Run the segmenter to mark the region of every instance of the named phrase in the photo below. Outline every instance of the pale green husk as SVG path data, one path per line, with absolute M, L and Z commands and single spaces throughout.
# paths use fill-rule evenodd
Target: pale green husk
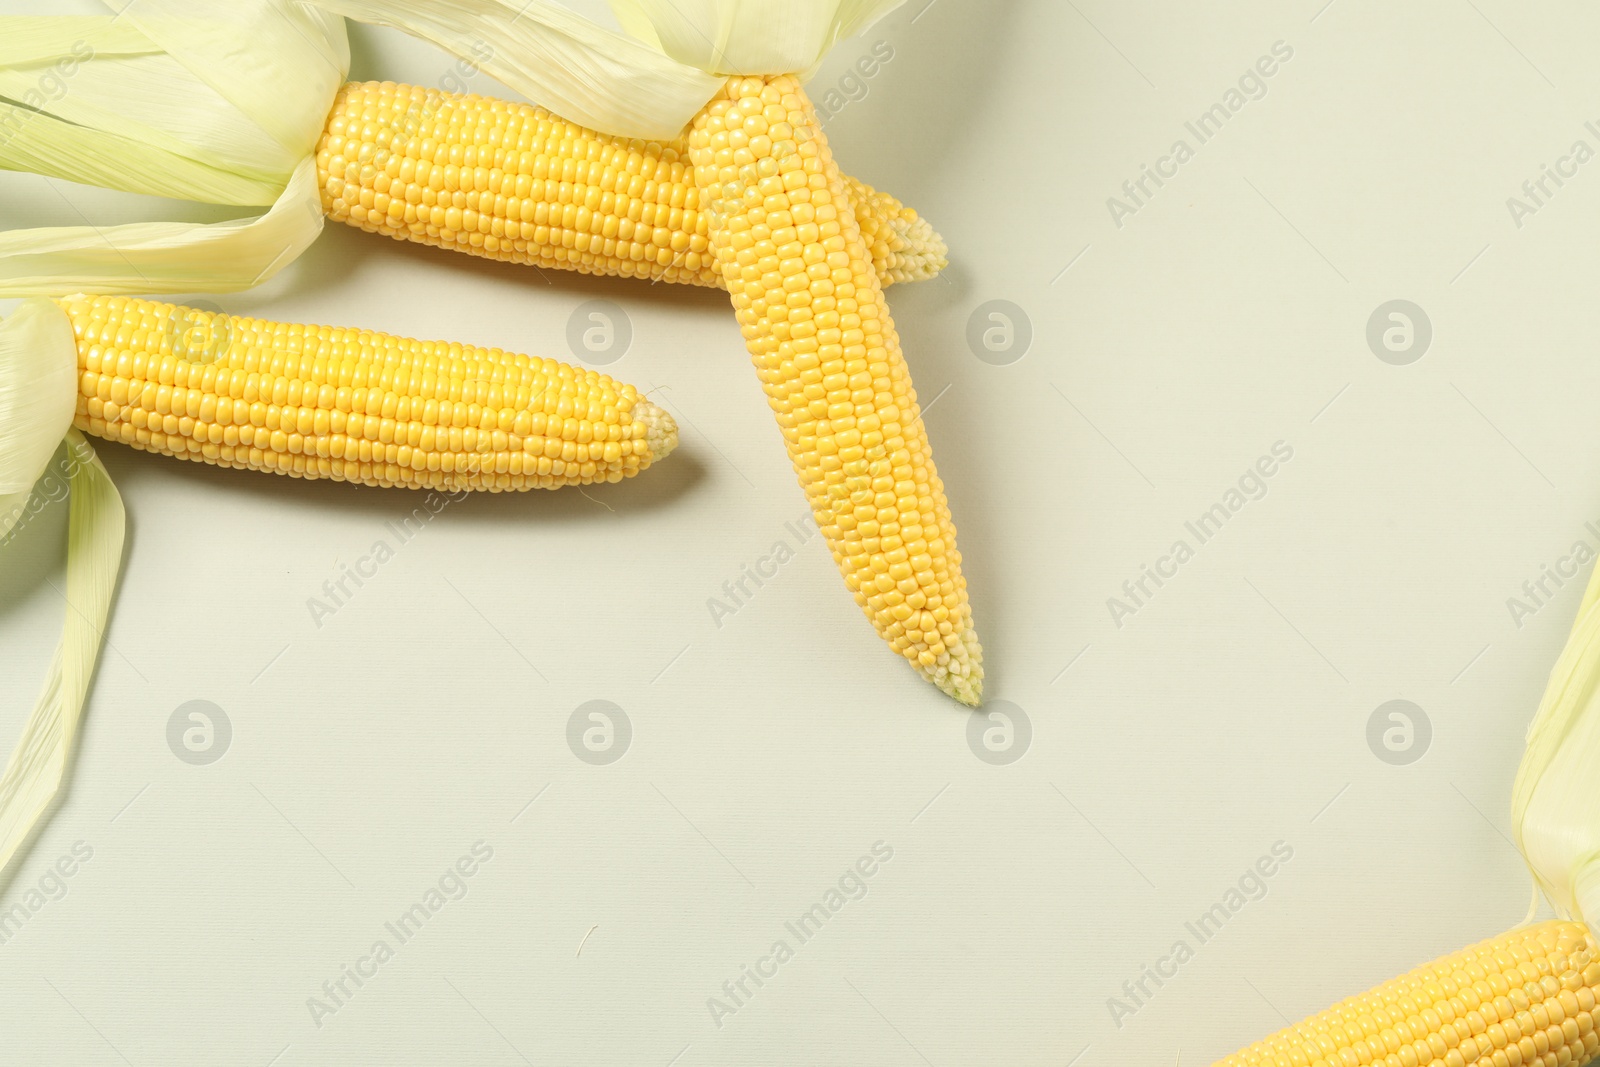
M 1600 571 L 1598 567 L 1591 579 L 1566 645 L 1551 673 L 1543 699 L 1528 732 L 1526 750 L 1513 790 L 1512 823 L 1514 836 L 1544 894 L 1563 915 L 1582 919 L 1593 927 L 1600 919 Z
M 71 468 L 65 616 L 62 638 L 51 661 L 44 686 L 0 780 L 0 871 L 26 842 L 60 787 L 75 739 L 120 567 L 125 521 L 121 499 L 94 451 L 76 430 L 67 433 L 68 462 Z
M 835 43 L 864 29 L 905 0 L 609 0 L 628 36 L 612 33 L 550 0 L 309 0 L 322 8 L 365 22 L 394 26 L 426 39 L 471 62 L 536 103 L 573 122 L 617 136 L 664 140 L 676 137 L 731 74 L 810 73 Z
M 544 1 L 506 3 L 499 0 L 314 0 L 320 7 L 359 21 L 395 27 L 430 41 L 467 60 L 536 103 L 570 121 L 619 136 L 664 140 L 673 138 L 722 84 L 722 80 L 694 67 L 679 63 L 642 43 L 604 29 L 568 9 Z
M 0 296 L 66 292 L 148 293 L 237 290 L 256 284 L 295 258 L 321 231 L 322 214 L 310 157 L 350 62 L 343 21 L 334 15 L 274 0 L 107 0 L 116 15 L 88 17 L 0 16 L 0 166 L 108 188 L 230 206 L 271 206 L 262 216 L 214 224 L 168 223 L 34 228 L 0 233 Z
M 724 74 L 762 74 L 811 72 L 836 42 L 855 35 L 904 2 L 900 0 L 608 0 L 623 29 L 680 62 L 708 71 Z
M 12 315 L 0 323 L 0 496 L 27 492 L 40 477 L 66 431 L 71 427 L 76 404 L 78 362 L 72 326 L 65 313 L 48 300 L 35 299 L 24 302 Z M 9 522 L 0 527 L 0 536 L 5 536 Z
M 235 206 L 270 206 L 258 216 L 214 224 L 167 223 L 33 228 L 0 233 L 0 298 L 73 293 L 160 293 L 238 290 L 254 285 L 294 259 L 319 233 L 323 222 L 312 153 L 350 62 L 342 19 L 268 0 L 108 0 L 113 17 L 0 17 L 0 166 L 119 190 Z M 23 846 L 61 787 L 116 584 L 125 525 L 121 499 L 88 442 L 70 428 L 77 397 L 77 354 L 70 322 L 54 303 L 30 299 L 0 325 L 0 538 L 15 524 L 40 473 L 65 435 L 70 499 L 65 624 L 44 686 L 0 781 L 0 871 Z
M 43 688 L 0 780 L 0 871 L 22 846 L 59 789 L 76 734 L 120 565 L 125 522 L 120 498 L 90 446 L 71 426 L 77 395 L 77 350 L 70 320 L 54 303 L 33 298 L 0 323 L 0 539 L 11 529 L 27 496 L 65 435 L 70 489 L 66 597 L 63 634 L 51 662 Z
M 314 160 L 308 157 L 298 168 L 276 203 L 263 215 L 211 224 L 135 223 L 104 227 L 54 227 L 0 232 L 0 296 L 46 295 L 73 292 L 124 294 L 240 291 L 261 283 L 297 257 L 320 234 L 322 219 Z

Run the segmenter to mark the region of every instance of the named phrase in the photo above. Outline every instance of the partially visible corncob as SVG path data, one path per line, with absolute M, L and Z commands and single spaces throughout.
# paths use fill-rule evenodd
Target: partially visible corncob
M 486 97 L 390 83 L 347 83 L 338 94 L 316 154 L 323 205 L 328 217 L 369 231 L 509 262 L 708 286 L 725 285 L 709 256 L 708 222 L 687 164 L 687 147 L 681 140 L 666 144 L 608 136 L 570 123 L 540 108 Z M 946 265 L 946 246 L 925 220 L 891 196 L 845 178 L 874 265 L 884 283 L 930 278 Z
M 712 211 L 711 248 L 728 286 L 742 331 L 819 526 L 854 597 L 885 640 L 943 691 L 972 706 L 981 700 L 982 667 L 951 517 L 895 329 L 850 200 L 809 101 L 794 76 L 732 78 L 692 124 L 689 145 L 695 182 Z
M 1584 924 L 1553 921 L 1517 929 L 1440 959 L 1324 1011 L 1217 1062 L 1216 1067 L 1440 1067 L 1466 1067 L 1477 1064 L 1499 1067 L 1581 1067 L 1599 1052 L 1600 949 Z
M 942 237 L 914 209 L 904 205 L 891 194 L 880 191 L 848 175 L 842 175 L 845 192 L 852 206 L 874 268 L 883 286 L 932 279 L 948 265 L 948 248 Z M 719 274 L 718 285 L 726 287 Z
M 664 457 L 677 445 L 676 425 L 666 412 L 606 375 L 545 359 L 451 343 L 409 340 L 362 329 L 282 324 L 131 298 L 79 296 L 56 301 L 71 320 L 78 346 L 80 385 L 75 425 L 82 431 L 144 450 L 232 467 L 382 486 L 501 491 L 620 481 Z

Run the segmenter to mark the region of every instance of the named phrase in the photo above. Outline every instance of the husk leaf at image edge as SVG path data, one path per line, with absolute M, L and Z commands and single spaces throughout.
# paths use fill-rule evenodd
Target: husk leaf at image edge
M 62 638 L 54 653 L 44 685 L 0 780 L 0 872 L 23 846 L 60 787 L 81 715 L 120 563 L 125 518 L 120 499 L 90 446 L 72 427 L 77 395 L 77 350 L 73 327 L 64 312 L 49 299 L 28 299 L 0 324 L 0 545 L 19 517 L 28 495 L 65 439 L 69 492 L 66 604 Z
M 322 220 L 314 161 L 307 158 L 271 209 L 261 216 L 208 224 L 158 222 L 102 227 L 55 227 L 0 232 L 0 296 L 55 295 L 66 293 L 130 294 L 239 291 L 255 286 L 292 261 L 321 234 Z
M 672 140 L 721 85 L 723 80 L 670 59 L 645 44 L 610 31 L 565 8 L 539 0 L 507 4 L 498 0 L 313 0 L 320 8 L 363 22 L 394 27 L 443 47 L 568 121 L 619 136 Z
M 395 27 L 439 45 L 564 119 L 610 135 L 664 141 L 676 138 L 721 87 L 727 74 L 810 74 L 835 43 L 865 29 L 905 0 L 611 0 L 611 7 L 628 35 L 612 32 L 549 0 L 306 0 L 324 10 L 364 22 Z
M 607 0 L 625 31 L 682 63 L 721 75 L 810 73 L 836 43 L 863 31 L 905 0 Z
M 1590 580 L 1570 636 L 1552 671 L 1538 710 L 1528 730 L 1526 748 L 1513 790 L 1512 813 L 1513 835 L 1540 888 L 1560 913 L 1586 921 L 1600 920 L 1600 571 L 1598 567 Z
M 38 107 L 0 103 L 0 166 L 114 188 L 227 205 L 271 205 L 260 216 L 209 224 L 162 222 L 104 226 L 41 227 L 0 232 L 0 297 L 239 290 L 256 285 L 296 257 L 320 232 L 323 220 L 312 153 L 350 60 L 342 19 L 270 0 L 110 0 L 117 17 L 0 17 L 0 95 Z M 0 872 L 23 848 L 62 786 L 116 585 L 125 527 L 123 503 L 94 451 L 70 425 L 76 397 L 76 349 L 70 326 L 55 306 L 41 300 L 22 305 L 0 328 L 0 377 L 0 521 L 10 528 L 42 466 L 65 433 L 70 471 L 66 599 L 63 633 L 41 692 L 0 780 Z M 31 405 L 17 392 L 60 392 Z
M 0 495 L 26 494 L 43 473 L 47 463 L 72 424 L 76 406 L 78 365 L 74 334 L 68 317 L 50 301 L 34 299 L 23 302 L 10 316 L 0 321 Z M 6 534 L 10 523 L 0 524 L 0 537 Z
M 66 437 L 70 474 L 66 598 L 62 638 L 53 655 L 44 685 L 0 780 L 0 873 L 22 847 L 60 789 L 72 751 L 120 568 L 125 522 L 122 500 L 93 450 L 74 429 Z
M 297 256 L 321 231 L 323 219 L 312 153 L 350 62 L 342 18 L 274 0 L 235 0 L 223 6 L 207 0 L 111 0 L 120 15 L 72 18 L 0 16 L 0 95 L 16 97 L 48 85 L 38 112 L 0 103 L 0 165 L 135 192 L 237 206 L 272 205 L 264 215 L 218 223 L 157 222 L 106 226 L 44 227 L 0 232 L 0 294 L 231 292 L 260 283 Z M 51 69 L 69 56 L 67 73 Z
M 128 21 L 105 16 L 77 19 L 70 43 L 50 17 L 5 17 L 0 22 L 8 41 L 0 62 L 0 97 L 24 106 L 0 103 L 0 160 L 7 167 L 131 192 L 223 204 L 259 205 L 272 203 L 298 159 L 251 121 L 216 122 L 213 118 L 237 110 Z

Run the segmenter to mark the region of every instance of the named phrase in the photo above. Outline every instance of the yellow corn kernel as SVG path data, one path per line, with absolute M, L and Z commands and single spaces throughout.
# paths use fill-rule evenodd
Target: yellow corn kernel
M 909 373 L 853 206 L 808 99 L 794 76 L 733 78 L 692 124 L 687 145 L 701 202 L 709 206 L 711 252 L 726 281 L 747 345 L 819 526 L 856 601 L 886 641 L 942 690 L 969 705 L 981 701 L 982 665 L 947 501 L 933 462 Z M 841 451 L 859 430 L 862 453 L 846 461 Z
M 79 353 L 80 386 L 75 426 L 87 433 L 148 451 L 225 466 L 383 486 L 501 491 L 620 481 L 668 455 L 677 444 L 676 425 L 666 412 L 606 375 L 549 360 L 460 344 L 411 340 L 360 329 L 276 323 L 131 298 L 79 296 L 57 301 L 72 322 Z
M 708 222 L 690 173 L 683 141 L 666 144 L 612 137 L 571 124 L 539 108 L 490 98 L 388 83 L 347 83 L 339 92 L 316 153 L 323 208 L 328 217 L 373 232 L 515 263 L 711 286 L 724 284 L 709 256 Z M 930 278 L 946 265 L 946 245 L 928 223 L 893 197 L 846 178 L 875 267 L 885 283 Z
M 1360 1063 L 1411 1067 L 1582 1067 L 1599 1052 L 1600 949 L 1584 924 L 1552 921 L 1520 928 L 1435 961 L 1289 1027 L 1218 1062 L 1216 1067 L 1341 1067 Z

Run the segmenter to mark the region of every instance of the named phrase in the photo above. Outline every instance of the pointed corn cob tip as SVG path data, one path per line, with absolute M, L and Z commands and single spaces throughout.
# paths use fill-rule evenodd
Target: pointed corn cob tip
M 650 401 L 641 399 L 635 405 L 632 412 L 634 420 L 646 426 L 646 440 L 652 462 L 658 462 L 672 453 L 678 445 L 678 428 L 675 421 L 667 411 Z
M 931 279 L 948 265 L 946 242 L 923 216 L 894 197 L 848 176 L 843 177 L 846 193 L 854 206 L 863 239 L 869 244 L 880 281 L 884 285 Z
M 913 209 L 906 207 L 904 215 L 891 222 L 896 254 L 896 261 L 888 270 L 894 282 L 929 280 L 941 272 L 948 264 L 948 245 L 928 221 Z
M 982 677 L 970 678 L 948 675 L 941 679 L 933 678 L 934 683 L 946 694 L 966 707 L 975 708 L 980 707 L 982 700 Z M 932 676 L 925 672 L 925 676 Z
M 920 674 L 949 696 L 966 706 L 976 708 L 982 703 L 983 681 L 982 650 L 974 631 L 969 624 L 958 644 L 932 665 L 925 665 L 919 662 L 913 664 Z

